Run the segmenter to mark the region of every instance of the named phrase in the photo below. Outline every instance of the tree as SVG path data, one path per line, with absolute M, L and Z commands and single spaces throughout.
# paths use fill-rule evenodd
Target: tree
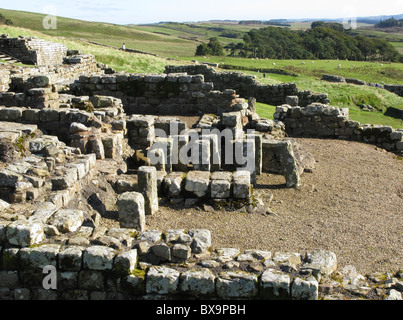
M 314 21 L 313 23 L 312 21 L 311 28 L 312 29 L 313 29 L 317 27 L 323 27 L 325 24 L 325 22 L 321 21 Z
M 218 38 L 210 38 L 210 40 L 208 44 L 204 43 L 200 44 L 196 49 L 196 51 L 195 55 L 198 56 L 203 56 L 207 55 L 220 56 L 224 55 L 224 49 L 222 45 L 219 41 Z
M 222 45 L 216 37 L 212 37 L 214 38 L 210 38 L 210 40 L 208 44 L 207 45 L 211 50 L 211 54 L 214 56 L 220 56 L 224 55 L 224 49 Z
M 211 54 L 211 50 L 208 46 L 208 45 L 204 43 L 202 44 L 201 44 L 197 47 L 195 55 L 198 56 L 212 55 Z
M 249 56 L 254 58 L 285 59 L 327 59 L 370 60 L 381 59 L 385 61 L 398 61 L 401 56 L 393 46 L 384 39 L 370 38 L 361 35 L 357 36 L 349 32 L 346 32 L 342 24 L 334 23 L 325 23 L 321 21 L 312 23 L 313 28 L 303 31 L 295 31 L 285 28 L 268 27 L 249 31 L 243 38 L 243 47 L 240 47 L 239 55 L 244 57 Z M 235 47 L 231 46 L 231 54 L 235 55 Z

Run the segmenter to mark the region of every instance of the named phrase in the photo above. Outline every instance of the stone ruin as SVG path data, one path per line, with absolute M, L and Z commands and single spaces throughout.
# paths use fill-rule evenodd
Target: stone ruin
M 329 278 L 338 269 L 335 253 L 319 250 L 304 255 L 256 250 L 241 251 L 234 248 L 213 249 L 212 234 L 206 229 L 157 231 L 146 229 L 146 217 L 157 213 L 162 202 L 190 207 L 213 201 L 217 203 L 260 206 L 253 193 L 260 175 L 266 173 L 283 174 L 287 188 L 299 188 L 301 175 L 314 169 L 315 159 L 288 136 L 320 136 L 358 140 L 381 144 L 387 150 L 402 151 L 403 131 L 362 125 L 348 119 L 348 111 L 317 102 L 303 107 L 297 105 L 305 93 L 299 94 L 294 84 L 271 90 L 270 99 L 278 92 L 280 105 L 273 119 L 262 119 L 256 114 L 254 97 L 247 102 L 232 89 L 215 90 L 216 83 L 204 80 L 206 75 L 167 71 L 187 67 L 168 67 L 165 74 L 144 74 L 110 73 L 91 56 L 66 49 L 64 58 L 55 57 L 51 65 L 32 67 L 0 66 L 2 91 L 0 95 L 0 270 L 0 299 L 152 299 L 164 297 L 275 299 L 319 299 L 319 281 Z M 48 290 L 43 287 L 43 268 L 50 266 L 57 268 L 57 289 Z M 20 42 L 29 43 L 26 38 L 10 39 L 4 37 L 0 44 L 10 51 Z M 120 227 L 107 228 L 104 220 L 115 211 Z M 50 55 L 60 55 L 51 50 Z

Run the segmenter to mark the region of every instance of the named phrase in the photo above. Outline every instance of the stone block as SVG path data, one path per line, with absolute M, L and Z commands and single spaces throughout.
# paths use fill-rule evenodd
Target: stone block
M 167 172 L 171 172 L 172 170 L 172 166 L 173 144 L 173 138 L 168 138 L 158 137 L 154 139 L 156 140 L 152 146 L 148 151 L 147 156 L 150 160 L 152 166 L 153 165 L 154 166 L 159 164 L 161 167 L 161 161 L 165 161 L 165 171 Z M 158 154 L 162 151 L 162 155 L 158 156 L 155 152 L 156 148 L 160 150 Z
M 151 251 L 158 257 L 162 259 L 162 260 L 169 261 L 171 260 L 171 252 L 170 248 L 167 244 L 162 242 L 154 245 L 151 247 Z
M 278 270 L 273 269 L 269 269 L 264 271 L 261 277 L 261 292 L 262 298 L 272 300 L 281 300 L 290 299 L 291 294 L 290 289 L 291 280 L 289 275 Z
M 296 278 L 295 278 L 291 286 L 291 295 L 293 299 L 298 300 L 318 300 L 318 290 L 319 286 L 318 282 L 314 277 L 310 277 L 307 279 L 302 279 L 298 277 Z
M 156 173 L 157 171 L 155 167 L 149 167 L 143 166 L 138 169 L 138 182 L 139 192 L 143 194 L 145 202 L 144 207 L 145 205 L 145 215 L 152 215 L 158 211 L 159 207 L 158 200 L 157 177 Z
M 57 259 L 60 248 L 60 245 L 54 244 L 48 244 L 40 246 L 31 248 L 22 248 L 19 252 L 20 259 L 22 264 L 28 268 L 43 268 L 46 266 L 52 266 L 57 267 L 58 258 Z
M 299 97 L 297 96 L 287 96 L 286 99 L 286 104 L 290 105 L 291 107 L 295 107 L 299 105 Z
M 180 277 L 180 290 L 185 293 L 196 297 L 213 295 L 215 292 L 215 281 L 216 277 L 210 270 L 206 269 L 201 271 L 191 270 L 183 272 Z
M 230 180 L 212 180 L 211 183 L 211 198 L 214 199 L 225 199 L 230 198 L 231 194 L 231 186 L 232 184 Z
M 282 270 L 287 272 L 291 272 L 295 270 L 297 270 L 298 266 L 301 262 L 301 257 L 299 253 L 285 252 L 275 252 L 273 256 L 273 262 L 279 265 Z
M 242 128 L 242 119 L 241 112 L 230 112 L 228 113 L 223 113 L 221 118 L 221 122 L 223 126 L 230 128 Z
M 69 233 L 77 231 L 82 225 L 84 220 L 84 212 L 80 210 L 64 209 L 56 212 L 53 216 L 49 222 L 56 227 L 60 232 L 65 233 Z
M 337 259 L 335 253 L 322 250 L 318 250 L 311 252 L 307 253 L 306 261 L 301 268 L 304 270 L 311 270 L 313 275 L 316 277 L 326 277 L 330 276 L 333 272 L 337 270 Z
M 58 258 L 59 268 L 64 271 L 77 271 L 81 270 L 82 266 L 82 260 L 83 252 L 84 248 L 79 247 L 75 246 L 71 246 L 59 252 Z
M 77 169 L 75 168 L 61 168 L 61 171 L 62 175 L 53 177 L 51 179 L 52 186 L 52 190 L 56 191 L 59 190 L 64 190 L 69 188 L 78 180 L 78 176 Z
M 220 144 L 221 146 L 221 141 L 219 141 L 219 136 L 216 134 L 203 134 L 199 137 L 203 140 L 209 141 L 210 149 L 210 171 L 214 172 L 220 170 L 221 166 L 221 151 Z
M 181 260 L 188 260 L 191 256 L 191 248 L 188 246 L 184 244 L 178 244 L 180 243 L 176 244 L 172 247 L 172 257 L 177 258 Z
M 14 188 L 15 184 L 23 179 L 22 175 L 18 173 L 7 169 L 4 169 L 0 171 L 0 187 Z
M 256 165 L 256 150 L 255 139 L 240 139 L 235 141 L 235 157 L 236 163 L 238 167 L 238 170 L 241 170 L 250 172 L 250 181 L 254 186 L 256 183 L 257 176 L 256 173 L 257 172 Z
M 81 270 L 78 275 L 78 288 L 84 290 L 96 291 L 97 290 L 104 290 L 105 277 L 103 272 L 92 270 Z
M 133 273 L 137 265 L 138 255 L 137 256 L 137 251 L 138 250 L 135 249 L 120 253 L 115 257 L 114 264 L 114 270 L 120 274 L 129 274 Z
M 144 197 L 141 193 L 135 192 L 126 192 L 119 196 L 117 203 L 119 214 L 119 220 L 121 228 L 133 228 L 139 230 L 140 232 L 144 231 L 145 225 L 145 220 Z
M 153 126 L 155 123 L 155 118 L 151 116 L 133 115 L 127 121 L 127 126 L 129 130 L 133 128 L 134 127 L 140 127 L 147 128 Z
M 181 194 L 183 181 L 186 175 L 186 173 L 180 172 L 173 172 L 171 173 L 163 179 L 163 189 L 167 196 L 172 197 L 177 197 Z
M 146 292 L 149 294 L 159 294 L 164 295 L 174 293 L 176 292 L 179 284 L 180 273 L 176 270 L 170 268 L 164 267 L 156 267 L 152 266 L 148 271 L 146 277 Z
M 165 240 L 167 243 L 178 244 L 183 244 L 190 245 L 193 240 L 191 236 L 187 233 L 186 233 L 184 229 L 180 229 L 178 230 L 168 230 L 165 234 Z
M 235 198 L 238 199 L 247 199 L 251 197 L 251 175 L 249 171 L 243 171 L 245 170 L 241 171 L 236 171 L 233 175 L 233 193 Z
M 0 109 L 0 121 L 8 121 L 12 122 L 17 120 L 22 117 L 23 113 L 23 109 L 21 108 L 8 108 L 4 109 Z
M 258 278 L 256 275 L 242 272 L 224 272 L 219 275 L 216 286 L 217 294 L 222 298 L 252 298 L 256 296 L 258 292 Z
M 103 143 L 101 138 L 93 137 L 95 136 L 90 136 L 88 142 L 90 148 L 90 152 L 94 153 L 96 155 L 96 159 L 98 160 L 102 160 L 105 159 L 105 151 Z
M 77 176 L 78 180 L 85 178 L 88 172 L 88 170 L 85 163 L 79 162 L 77 163 L 71 163 L 66 166 L 66 168 L 75 168 L 77 171 Z
M 206 171 L 210 172 L 211 170 L 211 158 L 210 141 L 208 140 L 197 140 L 199 141 L 195 141 L 192 147 L 192 162 L 194 169 L 194 170 L 201 171 Z
M 96 270 L 102 271 L 103 270 L 113 270 L 113 260 L 116 254 L 115 250 L 111 248 L 102 246 L 91 246 L 84 251 L 83 256 L 83 264 L 85 269 Z
M 189 160 L 187 156 L 183 154 L 189 141 L 189 135 L 184 134 L 182 135 L 172 135 L 170 136 L 173 142 L 172 157 L 172 162 L 173 170 L 176 171 L 183 171 L 181 172 L 187 171 L 187 167 L 189 164 Z
M 41 223 L 33 221 L 33 222 L 18 220 L 14 222 L 7 226 L 7 238 L 10 244 L 16 245 L 22 247 L 28 247 L 37 244 L 41 243 L 45 238 L 43 226 Z
M 196 230 L 191 230 L 189 231 L 189 235 L 194 238 L 191 244 L 192 253 L 199 254 L 206 252 L 211 246 L 212 242 L 211 237 L 211 233 L 209 230 L 205 229 L 194 229 Z
M 141 233 L 138 238 L 141 241 L 147 241 L 152 243 L 156 243 L 162 240 L 162 234 L 160 231 L 154 230 L 150 230 L 152 231 L 146 231 Z
M 257 133 L 250 133 L 246 134 L 246 139 L 254 140 L 255 144 L 255 165 L 256 175 L 261 175 L 262 173 L 263 159 L 263 139 L 262 135 L 256 132 Z
M 207 195 L 210 184 L 210 172 L 200 171 L 192 171 L 187 174 L 185 188 L 185 190 L 194 193 L 197 197 L 202 198 L 206 196 Z

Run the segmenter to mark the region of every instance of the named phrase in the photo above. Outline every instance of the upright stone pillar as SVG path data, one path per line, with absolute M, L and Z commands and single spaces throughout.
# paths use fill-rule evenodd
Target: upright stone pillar
M 262 173 L 262 167 L 263 163 L 262 159 L 263 147 L 263 142 L 262 135 L 256 132 L 252 133 L 250 133 L 246 134 L 246 139 L 251 139 L 255 141 L 255 159 L 256 171 L 256 175 L 261 175 Z
M 158 202 L 157 175 L 155 167 L 143 166 L 138 169 L 138 181 L 139 191 L 143 194 L 145 202 L 145 215 L 152 215 L 157 212 L 159 207 Z
M 203 140 L 209 141 L 210 145 L 210 160 L 211 170 L 212 172 L 219 171 L 221 167 L 221 154 L 219 145 L 218 136 L 217 134 L 205 134 L 201 135 L 201 137 L 202 141 Z
M 256 185 L 257 180 L 256 171 L 256 161 L 255 157 L 256 151 L 255 144 L 255 140 L 249 139 L 240 139 L 235 141 L 235 158 L 238 170 L 242 169 L 244 171 L 249 171 L 252 185 Z
M 159 148 L 153 148 L 151 149 L 150 149 L 147 155 L 150 160 L 151 165 L 155 167 L 157 171 L 161 171 L 165 172 L 166 168 L 166 155 L 163 149 Z
M 104 147 L 102 141 L 99 137 L 94 136 L 90 136 L 88 141 L 90 145 L 91 152 L 96 154 L 96 158 L 99 160 L 101 160 L 105 159 L 105 152 Z
M 135 192 L 127 192 L 120 195 L 118 199 L 117 204 L 119 215 L 120 228 L 133 228 L 141 232 L 143 232 L 145 228 L 145 220 L 144 197 L 141 193 Z
M 296 188 L 300 187 L 301 183 L 297 165 L 291 141 L 287 140 L 280 144 L 279 150 L 281 163 L 284 169 L 284 174 L 286 181 L 286 185 L 290 188 Z
M 164 154 L 165 164 L 165 171 L 168 172 L 172 172 L 172 159 L 173 145 L 173 141 L 170 137 L 166 138 L 162 137 L 156 137 L 155 142 L 149 150 L 149 152 L 156 149 L 160 149 L 163 150 Z
M 194 170 L 199 171 L 206 171 L 210 172 L 211 170 L 211 166 L 210 141 L 208 140 L 199 140 L 194 143 L 192 150 L 192 159 L 194 167 Z
M 171 135 L 170 138 L 171 138 L 173 142 L 172 161 L 172 167 L 174 171 L 186 172 L 187 171 L 187 167 L 189 163 L 184 163 L 181 158 L 180 156 L 180 152 L 189 142 L 189 135 L 185 134 L 181 134 L 183 135 Z

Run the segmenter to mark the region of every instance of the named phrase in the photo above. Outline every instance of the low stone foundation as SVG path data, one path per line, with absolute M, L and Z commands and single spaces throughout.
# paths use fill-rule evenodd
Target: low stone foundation
M 245 75 L 240 72 L 228 72 L 218 71 L 211 67 L 204 64 L 201 65 L 167 66 L 165 70 L 166 74 L 186 73 L 190 75 L 196 75 L 200 74 L 204 76 L 205 80 L 214 84 L 214 88 L 222 91 L 229 88 L 236 90 L 241 97 L 248 99 L 253 96 L 258 102 L 276 106 L 286 103 L 286 96 L 298 96 L 300 105 L 305 106 L 315 102 L 322 103 L 329 103 L 330 101 L 326 94 L 317 94 L 310 91 L 299 91 L 297 87 L 294 83 L 290 83 L 271 85 L 264 85 L 259 83 L 254 76 Z
M 285 124 L 286 131 L 290 136 L 299 137 L 297 136 L 332 138 L 366 142 L 377 145 L 388 151 L 395 151 L 399 152 L 403 151 L 403 129 L 396 130 L 389 126 L 365 125 L 359 123 L 348 118 L 348 109 L 338 109 L 340 108 L 319 104 L 313 104 L 305 108 L 299 107 L 292 107 L 285 105 L 277 107 L 274 118 L 281 121 Z

